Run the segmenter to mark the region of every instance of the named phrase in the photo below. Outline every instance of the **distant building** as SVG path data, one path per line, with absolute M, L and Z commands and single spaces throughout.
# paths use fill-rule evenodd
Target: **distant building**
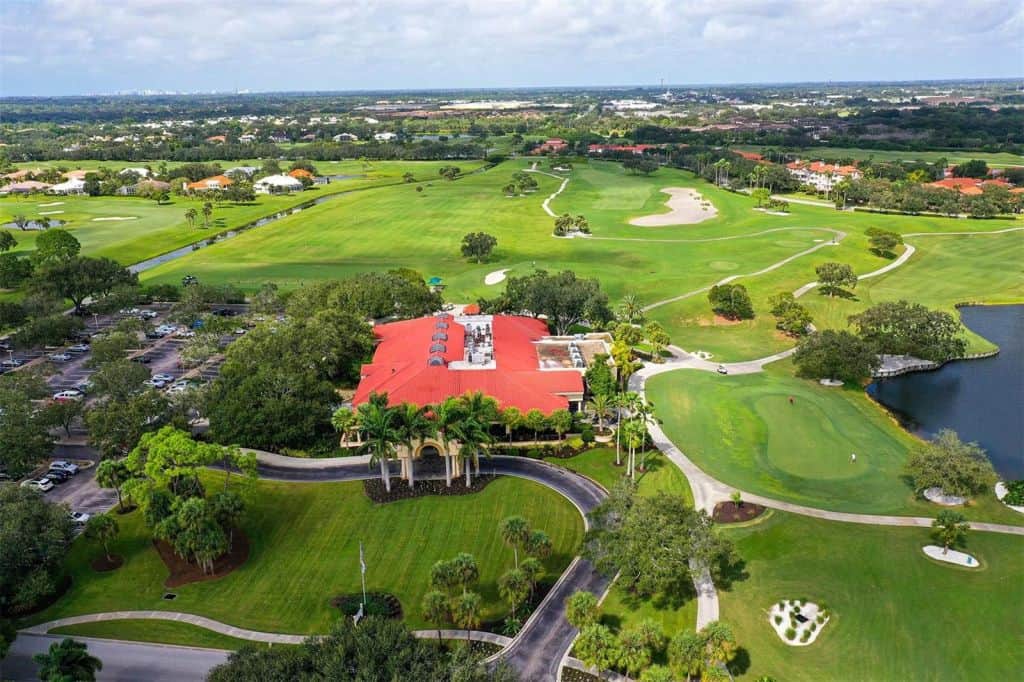
M 374 134 L 374 139 L 377 141 L 382 141 L 386 142 L 391 141 L 397 138 L 397 134 L 392 132 L 382 132 Z
M 984 186 L 994 186 L 1009 189 L 1014 186 L 1007 181 L 999 179 L 989 180 L 977 178 L 957 178 L 949 177 L 936 182 L 928 183 L 923 186 L 927 187 L 954 191 L 966 196 L 982 195 Z
M 594 155 L 615 154 L 627 154 L 642 155 L 646 150 L 658 148 L 657 145 L 640 144 L 630 145 L 589 144 L 588 147 L 588 154 Z
M 801 184 L 814 186 L 817 191 L 828 192 L 832 190 L 835 185 L 845 179 L 857 180 L 861 178 L 862 174 L 856 166 L 833 164 L 828 164 L 820 161 L 804 162 L 800 160 L 786 164 L 786 168 Z
M 27 194 L 35 192 L 41 192 L 49 189 L 53 185 L 37 181 L 28 180 L 17 182 L 0 188 L 0 194 Z
M 64 182 L 56 184 L 50 187 L 47 192 L 51 194 L 70 195 L 77 195 L 84 194 L 85 181 L 81 179 L 73 178 Z
M 221 190 L 232 184 L 233 181 L 225 175 L 217 175 L 184 185 L 186 190 L 193 191 L 198 191 Z
M 147 178 L 151 175 L 151 171 L 147 168 L 143 167 L 131 167 L 129 168 L 125 168 L 119 171 L 119 175 L 124 175 L 128 173 L 134 173 L 141 178 Z
M 248 144 L 257 142 L 256 136 L 252 134 L 244 134 L 239 137 L 239 142 Z
M 342 142 L 354 142 L 359 140 L 358 136 L 354 134 L 350 133 L 341 133 L 333 136 L 332 140 L 337 143 Z
M 535 155 L 550 153 L 558 154 L 567 150 L 569 145 L 565 140 L 558 138 L 550 138 L 530 152 Z
M 259 169 L 258 167 L 250 166 L 240 166 L 227 169 L 224 173 L 224 175 L 237 177 L 241 176 L 247 179 L 252 177 Z
M 288 175 L 272 175 L 256 181 L 253 185 L 254 192 L 262 194 L 277 194 L 303 190 L 303 184 L 295 178 Z
M 163 191 L 170 190 L 171 186 L 169 183 L 155 180 L 144 180 L 134 184 L 123 186 L 117 189 L 115 193 L 121 196 L 135 196 L 141 192 L 154 190 Z
M 738 150 L 730 150 L 734 153 L 747 160 L 758 162 L 764 161 L 764 157 L 758 153 L 742 151 Z
M 215 135 L 206 138 L 205 141 L 212 144 L 221 144 L 226 143 L 227 139 L 225 135 Z
M 78 169 L 65 172 L 63 175 L 65 179 L 77 179 L 84 180 L 85 176 L 92 171 L 88 171 L 83 169 Z
M 297 168 L 289 171 L 288 175 L 293 178 L 297 179 L 301 181 L 301 178 L 306 178 L 310 180 L 314 179 L 314 174 L 309 171 L 305 169 Z

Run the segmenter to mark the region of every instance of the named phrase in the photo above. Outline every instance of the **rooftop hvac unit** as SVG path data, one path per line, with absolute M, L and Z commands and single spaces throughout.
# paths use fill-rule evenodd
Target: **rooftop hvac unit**
M 438 353 L 438 352 L 442 353 L 446 351 L 446 346 L 441 343 L 434 343 L 430 348 L 430 353 Z
M 445 341 L 449 339 L 447 333 L 441 332 L 433 334 L 432 339 L 434 341 Z
M 444 366 L 445 362 L 443 357 L 438 355 L 432 355 L 428 360 L 428 366 Z

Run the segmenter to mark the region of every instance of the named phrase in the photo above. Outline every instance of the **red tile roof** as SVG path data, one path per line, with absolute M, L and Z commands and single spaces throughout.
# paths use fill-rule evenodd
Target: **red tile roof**
M 211 188 L 211 183 L 222 188 L 232 184 L 232 180 L 224 175 L 218 175 L 216 176 L 208 177 L 196 182 L 187 184 L 187 189 L 192 190 L 205 190 Z
M 582 375 L 576 370 L 540 370 L 535 342 L 547 335 L 547 327 L 542 321 L 527 317 L 497 315 L 492 318 L 495 369 L 458 369 L 450 367 L 449 363 L 463 361 L 465 329 L 452 318 L 429 317 L 378 325 L 373 331 L 380 340 L 371 363 L 362 367 L 362 378 L 353 399 L 355 405 L 367 402 L 371 393 L 387 393 L 391 405 L 407 402 L 419 405 L 436 404 L 449 397 L 479 390 L 495 398 L 501 407 L 514 406 L 524 411 L 536 408 L 547 414 L 568 407 L 567 393 L 583 393 Z M 440 332 L 447 334 L 443 351 L 431 352 L 433 336 Z M 444 360 L 443 364 L 428 364 L 432 355 Z M 447 329 L 439 329 L 436 324 L 447 321 Z
M 297 168 L 290 171 L 288 175 L 294 178 L 298 179 L 302 177 L 313 179 L 314 177 L 313 173 L 301 168 Z
M 837 164 L 829 164 L 819 161 L 810 162 L 794 161 L 786 164 L 786 167 L 792 170 L 806 169 L 813 173 L 826 174 L 830 173 L 834 175 L 852 175 L 860 172 L 856 166 L 848 165 L 841 166 Z
M 736 154 L 740 156 L 745 159 L 753 161 L 764 161 L 763 156 L 757 153 L 737 150 L 731 150 Z

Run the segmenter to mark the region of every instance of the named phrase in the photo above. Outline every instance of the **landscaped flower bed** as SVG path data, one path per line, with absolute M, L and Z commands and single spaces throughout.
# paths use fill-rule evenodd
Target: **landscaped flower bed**
M 396 596 L 388 593 L 367 592 L 363 616 L 379 616 L 398 620 L 402 618 L 403 612 L 402 605 Z M 358 613 L 363 600 L 363 594 L 349 594 L 336 596 L 330 600 L 331 606 L 337 608 L 346 616 L 352 617 Z
M 473 475 L 469 488 L 465 484 L 464 477 L 453 478 L 451 486 L 447 486 L 445 480 L 439 479 L 427 479 L 414 482 L 414 487 L 410 488 L 405 480 L 393 478 L 391 482 L 391 489 L 390 493 L 386 491 L 384 484 L 379 478 L 363 480 L 365 494 L 375 503 L 384 503 L 432 495 L 439 495 L 446 496 L 472 494 L 480 491 L 498 477 L 491 475 Z
M 830 613 L 824 604 L 819 605 L 806 600 L 797 599 L 780 601 L 772 606 L 769 616 L 769 621 L 781 639 L 787 644 L 793 646 L 806 646 L 813 643 L 830 619 Z

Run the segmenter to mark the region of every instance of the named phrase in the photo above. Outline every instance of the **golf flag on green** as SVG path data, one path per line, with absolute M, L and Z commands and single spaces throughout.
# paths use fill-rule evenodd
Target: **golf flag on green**
M 364 558 L 363 544 L 360 541 L 360 561 L 361 572 L 364 576 L 366 571 L 366 566 Z

